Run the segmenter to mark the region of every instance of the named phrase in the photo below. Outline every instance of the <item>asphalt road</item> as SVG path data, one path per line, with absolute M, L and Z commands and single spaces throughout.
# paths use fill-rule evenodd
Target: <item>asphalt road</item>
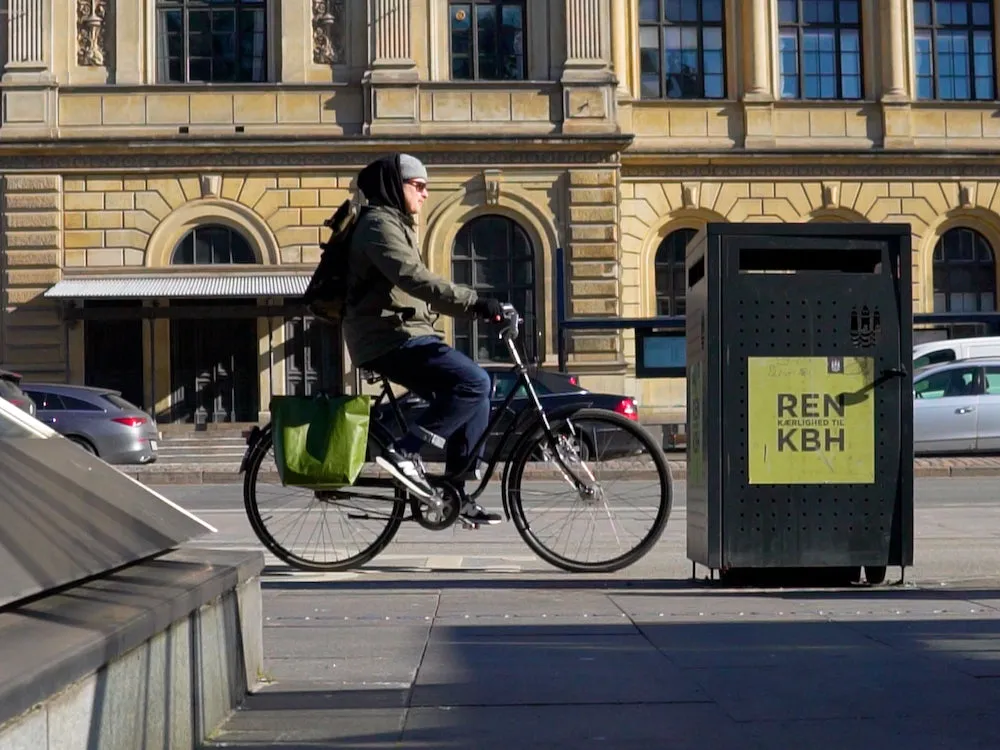
M 915 514 L 915 565 L 906 571 L 907 582 L 965 583 L 1000 579 L 1000 500 L 997 482 L 991 479 L 916 479 Z M 483 575 L 568 575 L 549 566 L 525 546 L 511 523 L 467 532 L 458 525 L 441 532 L 431 532 L 406 522 L 393 542 L 380 556 L 359 571 L 339 574 L 315 574 L 293 571 L 268 555 L 267 576 L 286 577 L 290 575 L 333 579 L 363 575 L 404 576 L 425 575 L 439 571 L 479 573 Z M 242 488 L 236 485 L 198 486 L 171 485 L 153 488 L 217 528 L 218 532 L 190 543 L 194 546 L 262 549 L 254 536 L 243 509 Z M 692 566 L 686 555 L 686 534 L 685 483 L 676 481 L 672 515 L 660 542 L 647 556 L 629 568 L 606 578 L 621 579 L 686 579 L 692 577 Z M 500 509 L 499 490 L 493 489 L 482 498 L 484 506 Z M 888 581 L 899 579 L 899 569 L 890 570 Z M 700 568 L 695 573 L 700 579 L 708 573 Z

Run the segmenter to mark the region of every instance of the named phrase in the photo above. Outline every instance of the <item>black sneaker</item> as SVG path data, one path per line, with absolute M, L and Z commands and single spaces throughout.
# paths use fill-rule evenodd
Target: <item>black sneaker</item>
M 502 518 L 499 514 L 487 512 L 484 508 L 470 499 L 466 499 L 462 505 L 460 513 L 461 517 L 470 522 L 478 524 L 495 525 L 502 523 Z
M 422 461 L 418 455 L 403 455 L 390 446 L 384 453 L 376 458 L 376 463 L 388 472 L 407 489 L 423 499 L 429 499 L 434 497 L 434 491 L 426 478 L 424 467 Z

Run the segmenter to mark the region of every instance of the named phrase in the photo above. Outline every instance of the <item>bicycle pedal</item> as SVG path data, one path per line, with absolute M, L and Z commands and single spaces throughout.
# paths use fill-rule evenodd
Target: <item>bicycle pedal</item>
M 468 520 L 463 517 L 460 517 L 460 521 L 464 529 L 469 530 L 477 530 L 480 528 L 480 524 Z

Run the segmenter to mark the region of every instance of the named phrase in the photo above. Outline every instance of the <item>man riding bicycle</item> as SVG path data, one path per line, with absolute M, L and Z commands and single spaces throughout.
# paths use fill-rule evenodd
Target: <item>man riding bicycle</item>
M 375 160 L 359 173 L 357 184 L 370 206 L 359 218 L 350 243 L 348 262 L 348 293 L 343 319 L 343 338 L 354 362 L 404 387 L 430 404 L 408 432 L 375 461 L 406 488 L 420 498 L 429 499 L 434 495 L 418 452 L 426 442 L 446 451 L 446 473 L 453 474 L 468 463 L 473 448 L 487 427 L 490 414 L 490 377 L 478 364 L 443 341 L 443 335 L 433 327 L 439 314 L 499 321 L 503 311 L 500 301 L 479 297 L 473 289 L 452 283 L 432 273 L 422 261 L 413 225 L 428 194 L 428 174 L 421 161 L 407 154 L 395 154 Z M 489 512 L 468 498 L 464 490 L 464 480 L 481 478 L 482 447 L 469 473 L 453 477 L 462 499 L 460 515 L 477 524 L 499 524 L 500 515 Z

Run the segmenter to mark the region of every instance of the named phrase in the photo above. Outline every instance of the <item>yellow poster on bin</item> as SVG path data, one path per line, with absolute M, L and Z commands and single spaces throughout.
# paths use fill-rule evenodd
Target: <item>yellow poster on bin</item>
M 874 420 L 873 359 L 868 357 L 749 357 L 748 362 L 748 439 L 750 484 L 870 484 L 874 482 Z

